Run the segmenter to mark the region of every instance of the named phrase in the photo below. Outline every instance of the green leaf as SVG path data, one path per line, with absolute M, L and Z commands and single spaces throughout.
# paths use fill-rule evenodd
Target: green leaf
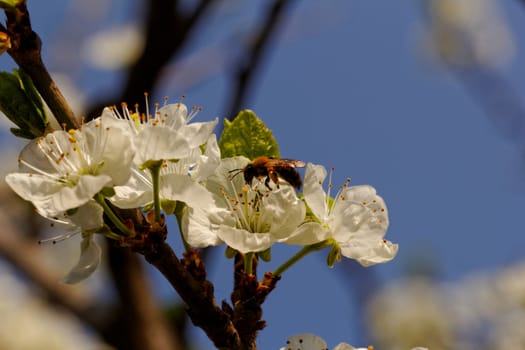
M 244 156 L 250 159 L 254 159 L 260 156 L 264 156 L 280 158 L 280 154 L 278 145 L 271 131 L 257 115 L 252 110 L 243 110 L 237 115 L 233 121 L 225 120 L 224 129 L 219 142 L 219 147 L 221 151 L 221 156 L 224 158 L 236 156 Z
M 15 70 L 15 74 L 18 76 L 22 86 L 21 86 L 29 100 L 31 101 L 40 118 L 42 122 L 42 125 L 46 126 L 48 122 L 45 112 L 44 104 L 34 85 L 32 80 L 30 76 L 22 70 Z
M 14 70 L 14 73 L 0 72 L 0 109 L 18 128 L 11 129 L 15 136 L 32 139 L 44 135 L 47 123 L 47 120 L 42 102 L 29 76 L 21 71 Z
M 11 133 L 17 137 L 22 138 L 28 139 L 32 139 L 34 138 L 33 135 L 21 129 L 15 128 L 10 128 Z

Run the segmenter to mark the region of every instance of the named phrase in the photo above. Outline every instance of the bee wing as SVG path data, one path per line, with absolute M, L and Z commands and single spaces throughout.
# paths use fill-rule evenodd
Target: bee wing
M 300 160 L 290 159 L 279 159 L 280 161 L 286 163 L 284 164 L 295 168 L 301 168 L 306 166 L 306 163 Z

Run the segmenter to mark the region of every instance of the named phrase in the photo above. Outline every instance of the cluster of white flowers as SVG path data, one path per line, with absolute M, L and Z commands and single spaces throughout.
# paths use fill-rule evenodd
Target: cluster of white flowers
M 124 209 L 139 208 L 146 211 L 154 210 L 156 220 L 160 222 L 161 210 L 168 214 L 173 214 L 178 203 L 184 203 L 186 207 L 179 218 L 186 246 L 204 247 L 212 245 L 226 244 L 232 249 L 244 254 L 262 253 L 277 242 L 306 246 L 308 252 L 331 246 L 331 265 L 343 255 L 356 260 L 366 266 L 391 260 L 397 254 L 397 245 L 383 239 L 389 223 L 385 202 L 371 186 L 350 186 L 346 183 L 333 198 L 322 187 L 327 174 L 325 167 L 308 163 L 304 178 L 303 198 L 298 196 L 294 187 L 283 181 L 281 186 L 257 177 L 248 185 L 242 176 L 236 176 L 232 171 L 244 169 L 250 160 L 243 157 L 221 159 L 214 130 L 218 120 L 207 122 L 191 122 L 199 110 L 194 108 L 190 113 L 183 103 L 175 103 L 157 107 L 153 115 L 130 112 L 124 104 L 121 112 L 115 108 L 106 108 L 100 117 L 84 124 L 77 130 L 52 132 L 27 144 L 19 158 L 20 171 L 7 175 L 6 181 L 17 194 L 33 203 L 38 213 L 47 218 L 70 226 L 73 231 L 54 240 L 70 237 L 75 233 L 83 233 L 81 260 L 63 280 L 68 283 L 75 283 L 89 276 L 97 268 L 100 258 L 100 250 L 93 238 L 94 233 L 101 233 L 110 238 L 119 238 L 121 234 L 131 236 L 135 233 L 114 215 L 111 205 Z M 114 234 L 105 224 L 103 214 L 119 232 Z
M 156 167 L 160 172 L 160 196 L 168 201 L 181 201 L 200 206 L 203 197 L 210 196 L 198 183 L 210 168 L 210 164 L 219 162 L 219 151 L 212 131 L 219 120 L 203 123 L 190 123 L 196 112 L 189 113 L 184 103 L 176 103 L 157 108 L 154 115 L 141 115 L 137 112 L 132 114 L 124 107 L 121 115 L 115 108 L 106 108 L 100 117 L 84 124 L 80 129 L 68 131 L 58 130 L 30 142 L 23 150 L 19 158 L 19 172 L 6 175 L 6 181 L 15 192 L 23 198 L 32 202 L 38 213 L 51 220 L 69 225 L 72 231 L 54 240 L 70 237 L 75 233 L 82 233 L 83 239 L 81 245 L 82 251 L 80 261 L 63 280 L 68 283 L 75 283 L 89 276 L 98 266 L 100 259 L 100 249 L 93 239 L 93 234 L 101 231 L 104 226 L 103 214 L 114 217 L 105 199 L 122 208 L 140 207 L 151 203 L 154 195 L 151 173 L 144 170 Z M 112 221 L 123 233 L 132 234 L 120 221 Z M 201 145 L 206 145 L 206 152 L 201 151 Z

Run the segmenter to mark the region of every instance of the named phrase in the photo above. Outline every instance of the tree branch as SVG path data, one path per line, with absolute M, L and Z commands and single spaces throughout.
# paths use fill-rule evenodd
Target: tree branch
M 245 108 L 246 98 L 253 87 L 256 76 L 261 67 L 265 52 L 268 48 L 281 23 L 283 17 L 287 7 L 291 4 L 291 0 L 274 0 L 273 4 L 269 5 L 262 23 L 257 32 L 253 34 L 252 40 L 245 56 L 240 59 L 233 84 L 231 100 L 226 115 L 228 119 L 232 120 L 241 109 Z
M 179 260 L 169 245 L 164 242 L 158 242 L 152 246 L 150 251 L 144 254 L 147 261 L 154 266 L 163 274 L 187 305 L 187 312 L 190 318 L 195 325 L 202 328 L 218 349 L 243 350 L 240 338 L 228 314 L 219 308 L 214 297 L 214 288 L 211 282 L 205 279 L 206 275 L 204 264 L 200 258 L 200 254 L 195 249 L 189 252 L 181 262 Z
M 7 23 L 7 32 L 10 36 L 12 47 L 7 51 L 21 69 L 25 71 L 31 78 L 36 88 L 52 112 L 54 116 L 61 125 L 65 125 L 68 129 L 79 127 L 79 122 L 75 117 L 64 97 L 51 77 L 44 64 L 41 57 L 41 50 L 42 44 L 38 35 L 32 30 L 30 20 L 25 1 L 20 1 L 17 5 L 15 12 L 6 11 Z

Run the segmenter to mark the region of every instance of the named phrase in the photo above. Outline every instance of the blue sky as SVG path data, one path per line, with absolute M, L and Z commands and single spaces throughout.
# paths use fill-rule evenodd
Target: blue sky
M 332 0 L 319 5 L 316 1 L 295 2 L 294 14 L 268 56 L 257 87 L 247 107 L 254 110 L 274 132 L 283 156 L 335 167 L 334 184 L 343 183 L 346 177 L 352 177 L 352 184 L 373 184 L 389 206 L 391 225 L 386 238 L 400 244 L 399 254 L 393 262 L 366 269 L 373 276 L 388 281 L 401 277 L 407 267 L 426 259 L 433 262 L 440 278 L 453 282 L 479 270 L 494 270 L 522 259 L 525 237 L 522 217 L 525 206 L 525 166 L 519 143 L 505 136 L 496 125 L 497 116 L 488 116 L 453 75 L 426 60 L 419 43 L 422 29 L 421 5 L 418 1 Z M 312 332 L 322 336 L 331 347 L 344 340 L 358 345 L 363 338 L 355 330 L 363 316 L 356 313 L 352 301 L 352 287 L 347 281 L 359 282 L 341 273 L 342 265 L 330 270 L 324 266 L 324 252 L 309 257 L 286 273 L 265 305 L 264 314 L 269 326 L 259 336 L 260 349 L 277 349 L 287 337 L 296 333 Z M 176 90 L 154 92 L 159 96 L 187 94 L 187 104 L 203 105 L 202 120 L 224 115 L 224 91 L 230 86 L 227 75 L 219 73 L 198 85 L 176 89 L 177 81 L 165 84 Z M 222 249 L 210 265 L 212 279 L 217 282 L 218 299 L 228 298 L 231 284 L 231 262 L 222 260 Z M 118 83 L 118 76 L 100 72 L 91 74 L 79 73 L 79 84 L 91 94 Z M 47 34 L 56 39 L 58 29 L 36 2 L 29 2 L 35 29 L 46 39 Z M 503 73 L 520 93 L 525 87 L 522 54 L 518 40 L 516 57 Z M 217 23 L 218 31 L 209 30 L 202 33 L 197 46 L 188 49 L 188 54 L 223 40 L 229 24 Z M 525 15 L 525 8 L 516 1 L 502 1 L 516 38 Z M 295 252 L 295 247 L 277 247 L 271 264 L 261 266 L 270 270 Z M 229 15 L 240 24 L 240 15 L 254 16 L 256 7 Z M 172 291 L 153 273 L 165 298 Z M 9 58 L 1 57 L 0 64 L 10 66 Z M 235 53 L 235 47 L 224 44 L 224 50 Z M 49 10 L 54 8 L 56 2 L 45 2 Z M 210 344 L 203 340 L 203 350 Z M 114 21 L 123 20 L 121 13 Z

